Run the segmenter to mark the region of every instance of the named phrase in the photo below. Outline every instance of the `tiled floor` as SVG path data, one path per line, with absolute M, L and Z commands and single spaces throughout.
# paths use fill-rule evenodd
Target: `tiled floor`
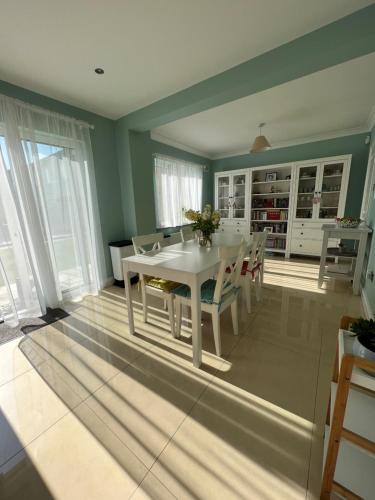
M 266 264 L 265 284 L 262 303 L 255 302 L 251 316 L 241 305 L 240 336 L 233 336 L 229 311 L 222 315 L 223 359 L 215 356 L 209 317 L 203 316 L 203 367 L 199 370 L 192 368 L 189 327 L 186 323 L 183 340 L 175 340 L 169 335 L 167 314 L 158 307 L 153 311 L 148 324 L 142 323 L 139 304 L 136 315 L 136 336 L 130 338 L 127 327 L 127 312 L 122 290 L 114 287 L 104 290 L 99 297 L 87 297 L 68 318 L 0 347 L 0 499 L 40 499 L 48 498 L 86 500 L 133 499 L 289 499 L 318 498 L 321 471 L 323 430 L 339 318 L 344 314 L 361 314 L 360 299 L 352 296 L 346 286 L 327 284 L 322 291 L 317 289 L 317 262 L 270 260 Z

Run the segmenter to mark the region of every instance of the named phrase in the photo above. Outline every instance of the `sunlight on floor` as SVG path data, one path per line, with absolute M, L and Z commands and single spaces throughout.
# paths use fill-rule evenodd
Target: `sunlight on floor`
M 221 324 L 223 358 L 215 356 L 211 320 L 203 313 L 203 363 L 201 369 L 192 367 L 191 322 L 185 319 L 181 339 L 174 339 L 170 333 L 168 314 L 156 298 L 151 299 L 148 323 L 144 323 L 138 288 L 133 286 L 136 335 L 129 335 L 124 290 L 111 287 L 72 306 L 69 317 L 0 347 L 0 404 L 3 412 L 0 428 L 7 441 L 0 454 L 0 475 L 6 494 L 18 496 L 27 488 L 31 498 L 49 498 L 47 493 L 57 498 L 117 499 L 119 490 L 122 498 L 142 499 L 197 498 L 221 498 L 302 499 L 315 488 L 310 477 L 318 477 L 322 458 L 311 459 L 313 449 L 320 449 L 326 402 L 338 321 L 347 306 L 359 309 L 359 299 L 329 284 L 322 292 L 317 289 L 318 264 L 314 262 L 267 259 L 262 302 L 253 301 L 253 313 L 248 315 L 242 301 L 239 318 L 240 334 L 234 337 L 230 314 L 222 313 Z

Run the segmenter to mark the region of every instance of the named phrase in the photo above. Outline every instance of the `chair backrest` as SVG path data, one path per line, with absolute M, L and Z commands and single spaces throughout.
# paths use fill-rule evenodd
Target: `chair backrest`
M 192 229 L 190 225 L 189 226 L 185 226 L 180 229 L 180 232 L 183 243 L 184 242 L 195 239 L 195 233 Z
M 254 232 L 253 235 L 250 253 L 249 258 L 249 268 L 251 269 L 260 263 L 263 263 L 264 254 L 266 242 L 269 232 L 265 231 L 263 232 Z
M 134 251 L 135 254 L 143 254 L 147 252 L 147 251 L 156 250 L 160 249 L 163 241 L 164 237 L 163 233 L 155 233 L 153 234 L 144 235 L 138 236 L 134 236 L 132 239 Z
M 179 231 L 177 232 L 171 233 L 168 237 L 164 238 L 163 242 L 163 246 L 168 246 L 183 242 L 181 231 Z
M 240 275 L 246 247 L 244 240 L 243 239 L 239 245 L 220 247 L 219 250 L 220 264 L 217 276 L 216 285 L 214 293 L 214 303 L 219 304 L 223 295 L 238 287 Z

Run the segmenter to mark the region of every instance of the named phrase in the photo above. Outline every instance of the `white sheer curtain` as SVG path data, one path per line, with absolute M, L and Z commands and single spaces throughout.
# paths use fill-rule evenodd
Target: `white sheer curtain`
M 33 316 L 44 313 L 47 307 L 55 307 L 62 303 L 64 298 L 78 298 L 87 293 L 96 292 L 99 286 L 98 261 L 102 259 L 102 250 L 100 246 L 95 183 L 89 129 L 87 125 L 72 119 L 43 110 L 4 96 L 0 96 L 0 318 L 10 323 L 16 323 L 20 317 Z
M 155 195 L 156 223 L 158 228 L 173 227 L 189 223 L 183 216 L 183 209 L 201 210 L 202 204 L 202 195 L 203 167 L 204 166 L 160 155 L 154 155 L 154 179 Z

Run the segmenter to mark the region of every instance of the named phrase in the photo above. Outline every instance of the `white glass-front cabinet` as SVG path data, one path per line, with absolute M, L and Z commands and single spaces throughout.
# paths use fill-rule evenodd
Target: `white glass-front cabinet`
M 351 155 L 346 155 L 293 163 L 256 167 L 249 169 L 227 171 L 215 174 L 215 208 L 220 212 L 221 218 L 219 232 L 241 233 L 249 237 L 253 231 L 262 231 L 266 229 L 269 233 L 266 246 L 268 252 L 283 254 L 287 257 L 292 254 L 320 256 L 323 236 L 322 224 L 334 222 L 336 218 L 344 215 L 350 169 Z M 328 243 L 332 246 L 338 244 L 335 239 Z
M 347 192 L 351 157 L 347 156 L 311 162 L 301 162 L 296 165 L 296 179 L 294 187 L 294 206 L 293 227 L 290 242 L 290 253 L 320 256 L 323 236 L 321 228 L 322 224 L 335 222 L 336 218 L 344 215 Z M 331 240 L 328 245 L 333 246 L 338 245 L 338 240 Z
M 349 173 L 349 161 L 345 159 L 343 160 L 318 163 L 303 164 L 297 166 L 297 177 L 295 209 L 294 219 L 319 222 L 324 221 L 333 221 L 338 217 L 342 217 L 344 213 Z
M 219 173 L 215 174 L 215 209 L 219 211 L 221 218 L 219 232 L 223 232 L 249 234 L 249 213 L 248 209 L 249 189 L 249 174 L 248 170 L 238 170 L 234 171 Z

